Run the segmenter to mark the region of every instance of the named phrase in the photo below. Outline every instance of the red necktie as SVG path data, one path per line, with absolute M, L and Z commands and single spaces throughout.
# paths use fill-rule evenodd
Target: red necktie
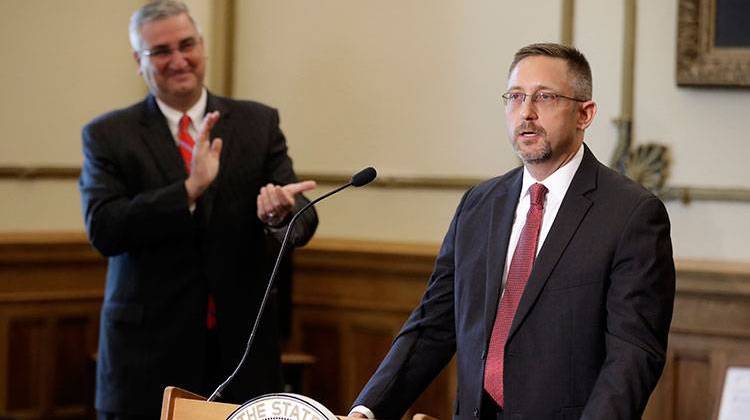
M 188 131 L 191 121 L 190 117 L 184 113 L 179 122 L 179 132 L 178 130 L 179 148 L 180 152 L 185 163 L 186 169 L 189 175 L 191 168 L 192 155 L 195 142 L 193 138 Z
M 191 120 L 187 114 L 183 114 L 179 122 L 179 129 L 178 133 L 179 143 L 179 149 L 185 164 L 188 175 L 191 170 L 191 164 L 195 142 L 188 130 Z M 216 314 L 215 303 L 212 295 L 209 292 L 207 304 L 207 312 L 206 325 L 207 329 L 212 330 L 216 328 Z
M 217 324 L 215 303 L 213 297 L 213 296 L 210 292 L 208 295 L 207 310 L 206 327 L 209 331 L 215 329 Z
M 504 406 L 503 386 L 504 358 L 504 349 L 515 313 L 534 263 L 543 214 L 544 202 L 547 189 L 543 184 L 535 183 L 530 188 L 530 206 L 525 224 L 522 230 L 512 258 L 507 277 L 505 290 L 502 296 L 493 327 L 485 365 L 484 387 L 488 394 L 497 402 L 500 407 Z

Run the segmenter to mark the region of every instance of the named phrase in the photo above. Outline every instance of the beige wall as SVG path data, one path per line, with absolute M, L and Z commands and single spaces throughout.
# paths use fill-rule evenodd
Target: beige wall
M 504 89 L 507 66 L 515 49 L 529 42 L 561 40 L 563 0 L 440 2 L 417 0 L 390 2 L 354 2 L 342 0 L 235 0 L 235 59 L 232 64 L 234 96 L 259 100 L 279 108 L 297 171 L 347 174 L 367 165 L 375 165 L 383 176 L 492 177 L 518 164 L 507 143 L 499 95 Z M 49 0 L 5 0 L 0 3 L 0 81 L 8 94 L 0 106 L 0 120 L 7 136 L 0 144 L 0 166 L 44 165 L 75 166 L 80 164 L 80 126 L 99 113 L 137 101 L 145 92 L 130 55 L 126 31 L 128 16 L 143 1 Z M 633 141 L 658 141 L 670 146 L 674 160 L 671 185 L 750 188 L 744 156 L 750 148 L 740 124 L 750 108 L 750 91 L 677 88 L 674 79 L 676 1 L 658 2 L 637 1 Z M 440 242 L 462 192 L 368 188 L 345 193 L 318 206 L 321 217 L 320 236 L 417 242 Z M 609 162 L 618 136 L 613 120 L 621 115 L 625 5 L 628 1 L 575 0 L 573 41 L 589 56 L 594 72 L 594 93 L 600 110 L 587 136 L 587 142 L 602 161 Z M 750 247 L 743 246 L 750 229 L 746 216 L 750 203 L 697 202 L 687 205 L 669 201 L 676 256 L 750 261 Z M 82 229 L 75 181 L 0 181 L 0 193 L 6 198 L 0 209 L 0 231 Z M 209 41 L 217 31 L 212 0 L 188 0 Z
M 539 39 L 560 40 L 560 2 L 537 0 L 509 4 L 495 1 L 447 2 L 416 0 L 393 2 L 313 1 L 238 1 L 238 25 L 234 82 L 236 97 L 257 99 L 279 108 L 297 171 L 347 174 L 371 164 L 384 176 L 467 176 L 486 177 L 502 173 L 518 164 L 507 143 L 500 94 L 504 91 L 506 70 L 518 45 Z M 371 188 L 346 193 L 318 206 L 321 217 L 319 236 L 334 237 L 373 238 L 395 241 L 440 242 L 462 193 L 457 191 L 382 190 Z M 549 17 L 540 19 L 540 10 Z
M 546 0 L 525 1 L 523 6 L 513 5 L 513 19 L 507 19 L 511 8 L 495 1 L 449 2 L 410 0 L 397 2 L 295 1 L 238 1 L 237 54 L 234 76 L 235 96 L 258 99 L 281 108 L 284 126 L 299 170 L 349 172 L 371 163 L 385 175 L 478 176 L 493 174 L 515 165 L 515 158 L 508 153 L 500 95 L 503 91 L 507 67 L 518 44 L 541 38 L 558 40 L 560 31 L 559 3 Z M 526 23 L 539 19 L 537 10 L 547 9 L 550 17 L 533 26 Z
M 81 125 L 106 109 L 123 105 L 143 96 L 145 91 L 137 75 L 133 59 L 129 54 L 127 30 L 113 31 L 112 27 L 127 28 L 129 11 L 141 2 L 135 1 L 104 2 L 87 0 L 54 1 L 36 0 L 3 0 L 0 4 L 0 54 L 3 63 L 0 67 L 0 84 L 3 88 L 4 97 L 0 104 L 0 126 L 4 128 L 4 139 L 0 144 L 0 165 L 29 164 L 80 164 L 80 129 Z
M 617 142 L 618 132 L 614 120 L 620 117 L 622 112 L 621 106 L 622 92 L 621 79 L 623 75 L 623 44 L 624 18 L 623 13 L 625 0 L 575 0 L 574 32 L 573 43 L 586 54 L 592 68 L 594 90 L 593 95 L 599 107 L 593 125 L 586 131 L 586 142 L 601 162 L 609 163 Z
M 669 145 L 674 159 L 671 182 L 675 184 L 714 187 L 735 187 L 750 188 L 750 181 L 747 157 L 750 147 L 747 124 L 750 113 L 750 91 L 677 87 L 675 83 L 675 62 L 677 1 L 643 3 L 638 10 L 637 41 L 634 138 L 638 141 L 658 141 Z M 684 205 L 678 202 L 672 202 L 667 205 L 673 222 L 674 241 L 676 254 L 738 260 L 750 260 L 750 248 L 746 245 L 750 234 L 750 204 L 700 202 Z
M 258 99 L 279 107 L 298 171 L 348 173 L 368 164 L 375 165 L 383 175 L 460 176 L 488 177 L 502 173 L 517 163 L 507 143 L 498 95 L 504 87 L 507 65 L 514 50 L 530 41 L 560 40 L 561 1 L 492 2 L 431 2 L 414 0 L 398 2 L 288 1 L 274 2 L 248 1 L 238 2 L 237 58 L 235 62 L 234 96 Z M 740 151 L 750 150 L 738 129 L 750 102 L 748 91 L 677 89 L 674 79 L 676 2 L 638 2 L 636 17 L 634 142 L 656 141 L 670 145 L 674 159 L 670 184 L 694 186 L 749 187 Z M 457 192 L 370 190 L 349 192 L 357 197 L 339 197 L 319 206 L 322 219 L 320 235 L 430 242 L 440 241 L 461 193 Z M 618 131 L 613 121 L 622 115 L 625 1 L 576 0 L 573 40 L 592 61 L 599 113 L 587 136 L 587 142 L 602 161 L 609 162 L 617 142 Z M 750 233 L 750 224 L 743 216 L 750 204 L 714 202 L 668 203 L 674 227 L 675 253 L 680 257 L 750 260 L 750 249 L 742 244 Z
M 147 92 L 131 54 L 127 30 L 130 14 L 145 1 L 139 0 L 102 1 L 98 0 L 1 0 L 0 5 L 0 84 L 4 91 L 4 100 L 0 101 L 0 127 L 4 128 L 3 140 L 0 144 L 0 166 L 50 166 L 79 167 L 81 162 L 80 130 L 85 123 L 103 112 L 128 105 L 142 98 Z M 0 231 L 83 230 L 76 180 L 0 180 L 0 196 L 4 197 L 0 212 Z M 189 4 L 197 19 L 210 22 L 210 0 L 189 0 Z M 213 29 L 209 26 L 202 28 L 209 38 Z
M 130 12 L 142 2 L 136 0 L 111 2 L 88 0 L 2 0 L 0 4 L 0 84 L 3 88 L 3 99 L 0 103 L 0 125 L 3 129 L 3 139 L 0 143 L 0 166 L 47 165 L 80 166 L 80 129 L 84 123 L 105 110 L 123 106 L 142 97 L 146 91 L 139 79 L 130 53 L 126 27 Z M 16 181 L 0 180 L 0 193 L 4 200 L 0 208 L 0 231 L 43 230 L 82 230 L 82 225 L 75 181 Z

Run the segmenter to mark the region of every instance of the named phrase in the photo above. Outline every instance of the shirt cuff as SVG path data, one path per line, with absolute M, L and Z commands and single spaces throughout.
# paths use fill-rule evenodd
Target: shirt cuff
M 361 405 L 357 406 L 356 406 L 350 411 L 349 416 L 350 416 L 354 413 L 359 413 L 364 415 L 369 419 L 375 419 L 375 417 L 372 411 L 366 407 Z

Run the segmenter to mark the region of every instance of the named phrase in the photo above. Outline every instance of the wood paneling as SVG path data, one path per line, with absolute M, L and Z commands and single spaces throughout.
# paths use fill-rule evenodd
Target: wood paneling
M 326 367 L 314 368 L 310 379 L 314 397 L 337 413 L 347 413 L 354 399 L 385 356 L 405 319 L 421 298 L 437 252 L 437 246 L 368 243 L 349 241 L 321 240 L 296 252 L 293 297 L 294 306 L 292 344 L 302 351 L 313 354 Z M 414 406 L 410 413 L 420 411 L 439 415 L 443 418 L 450 418 L 455 386 L 450 367 L 433 384 Z M 316 336 L 314 345 L 308 336 Z
M 0 418 L 37 419 L 91 419 L 98 315 L 103 289 L 106 262 L 91 249 L 82 233 L 0 235 Z M 294 314 L 290 349 L 312 354 L 316 361 L 307 373 L 306 387 L 310 395 L 338 413 L 344 413 L 389 349 L 391 341 L 423 293 L 437 253 L 437 245 L 426 246 L 331 240 L 317 240 L 295 254 Z M 681 260 L 678 264 L 678 290 L 666 369 L 643 417 L 648 420 L 708 419 L 716 411 L 723 371 L 731 354 L 750 354 L 750 265 Z M 455 387 L 455 366 L 452 362 L 411 409 L 450 419 Z
M 105 261 L 94 252 L 80 233 L 64 234 L 34 234 L 0 235 L 0 375 L 0 417 L 19 419 L 93 419 L 94 361 L 100 304 L 103 292 Z
M 309 353 L 315 358 L 316 362 L 310 369 L 310 376 L 317 379 L 311 379 L 311 385 L 309 389 L 310 397 L 318 401 L 337 401 L 337 397 L 340 393 L 340 382 L 335 380 L 334 373 L 340 371 L 339 363 L 341 359 L 339 336 L 335 326 L 325 322 L 312 322 L 304 322 L 302 327 L 305 332 L 302 349 L 310 349 Z M 340 407 L 329 406 L 330 409 L 340 413 Z
M 740 263 L 725 263 L 701 261 L 679 261 L 677 265 L 678 278 L 674 317 L 671 330 L 667 365 L 659 385 L 652 396 L 644 419 L 651 420 L 673 419 L 677 420 L 710 419 L 717 407 L 723 374 L 728 359 L 735 354 L 750 354 L 750 264 Z

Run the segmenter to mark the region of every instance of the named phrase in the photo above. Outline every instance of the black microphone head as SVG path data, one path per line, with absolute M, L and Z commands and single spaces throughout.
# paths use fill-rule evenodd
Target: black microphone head
M 371 182 L 376 178 L 377 174 L 376 170 L 372 167 L 368 167 L 353 175 L 350 182 L 352 186 L 358 187 L 363 186 Z

